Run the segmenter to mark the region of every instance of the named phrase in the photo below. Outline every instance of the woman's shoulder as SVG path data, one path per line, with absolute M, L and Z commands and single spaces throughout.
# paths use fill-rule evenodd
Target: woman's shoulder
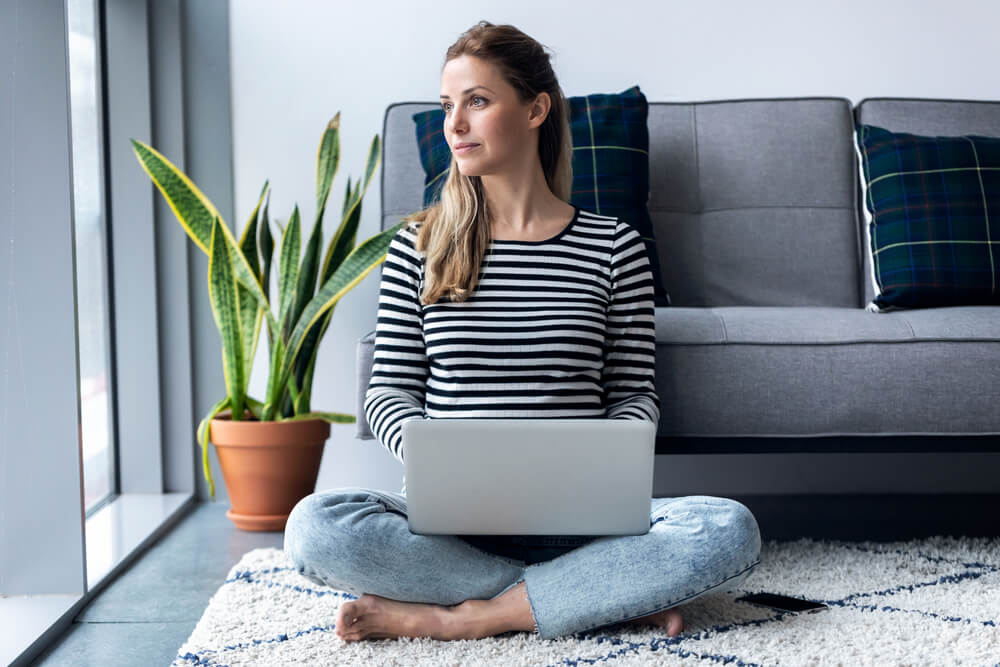
M 423 220 L 404 219 L 403 222 L 404 224 L 402 228 L 413 233 L 418 233 L 423 223 Z
M 608 229 L 612 230 L 616 229 L 623 220 L 620 216 L 614 215 L 600 214 L 588 209 L 582 208 L 578 208 L 578 219 L 584 221 L 589 225 L 595 228 Z
M 406 219 L 402 219 L 398 225 L 399 227 L 394 238 L 412 247 L 413 247 L 420 230 L 421 222 Z
M 586 218 L 590 220 L 612 222 L 619 220 L 618 216 L 599 214 L 590 209 L 581 207 L 577 207 L 579 216 L 582 218 Z
M 417 249 L 417 242 L 420 226 L 419 222 L 404 220 L 400 225 L 390 244 L 397 249 L 397 254 L 404 254 L 413 264 L 422 264 L 425 259 L 425 253 Z
M 600 214 L 588 209 L 578 208 L 578 219 L 590 234 L 597 234 L 606 236 L 610 245 L 617 241 L 632 228 L 626 219 L 617 215 Z

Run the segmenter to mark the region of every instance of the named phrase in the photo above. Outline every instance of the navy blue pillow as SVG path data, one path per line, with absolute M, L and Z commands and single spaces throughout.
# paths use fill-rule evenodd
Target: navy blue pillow
M 652 223 L 646 204 L 649 196 L 649 169 L 648 102 L 637 85 L 619 94 L 597 94 L 567 98 L 569 105 L 569 121 L 573 146 L 573 185 L 569 203 L 597 214 L 617 217 L 634 227 L 645 243 L 654 283 L 654 306 L 670 306 L 669 296 L 664 289 Z M 419 155 L 425 172 L 424 207 L 430 206 L 438 201 L 453 156 L 443 134 L 444 111 L 439 108 L 414 114 Z
M 864 202 L 872 217 L 869 227 L 874 273 L 880 292 L 872 302 L 880 310 L 961 305 L 1000 305 L 1000 138 L 973 135 L 957 136 L 927 136 L 898 132 L 863 124 L 856 129 L 867 191 Z

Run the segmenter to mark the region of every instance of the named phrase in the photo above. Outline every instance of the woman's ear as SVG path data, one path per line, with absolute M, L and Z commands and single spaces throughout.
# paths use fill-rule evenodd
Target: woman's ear
M 545 120 L 551 108 L 551 98 L 547 92 L 540 92 L 530 106 L 529 117 L 530 129 L 538 128 Z

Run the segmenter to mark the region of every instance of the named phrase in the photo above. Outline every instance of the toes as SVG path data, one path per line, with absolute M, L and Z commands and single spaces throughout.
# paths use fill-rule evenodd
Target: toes
M 345 625 L 349 625 L 355 621 L 360 617 L 363 616 L 366 610 L 362 604 L 355 600 L 353 601 L 342 603 L 338 609 L 338 616 Z
M 353 601 L 342 603 L 338 609 L 338 615 L 342 617 L 350 618 L 357 615 L 356 613 L 356 603 Z
M 363 628 L 359 621 L 355 621 L 349 618 L 346 618 L 342 627 L 343 634 L 346 636 L 355 635 L 359 635 L 363 633 Z
M 335 623 L 336 627 L 336 632 L 343 640 L 349 636 L 357 633 L 360 625 L 357 619 L 353 614 L 357 613 L 353 610 L 345 610 L 337 614 L 337 619 Z

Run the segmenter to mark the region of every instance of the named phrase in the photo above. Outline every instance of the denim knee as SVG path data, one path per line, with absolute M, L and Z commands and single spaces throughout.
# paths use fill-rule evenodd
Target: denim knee
M 301 555 L 302 537 L 313 513 L 313 508 L 317 501 L 317 494 L 313 493 L 304 497 L 298 501 L 289 514 L 284 530 L 283 543 L 283 551 L 302 574 L 304 563 Z
M 725 503 L 720 506 L 727 517 L 729 521 L 720 521 L 720 525 L 725 525 L 730 534 L 727 541 L 733 547 L 733 556 L 738 559 L 737 566 L 747 567 L 760 561 L 761 537 L 758 524 L 752 512 L 746 506 L 739 502 L 728 498 L 717 498 Z
M 351 565 L 348 561 L 361 550 L 352 544 L 351 531 L 340 530 L 344 516 L 350 513 L 384 511 L 383 506 L 368 493 L 362 489 L 350 488 L 313 493 L 301 499 L 290 512 L 285 529 L 283 549 L 300 574 L 322 570 L 325 574 L 332 567 L 350 569 Z
M 704 518 L 704 526 L 713 542 L 725 544 L 733 560 L 733 568 L 742 569 L 760 561 L 761 537 L 758 524 L 752 512 L 743 504 L 733 499 L 711 496 L 689 496 L 682 499 L 681 505 L 689 505 Z M 683 511 L 681 507 L 675 511 Z

